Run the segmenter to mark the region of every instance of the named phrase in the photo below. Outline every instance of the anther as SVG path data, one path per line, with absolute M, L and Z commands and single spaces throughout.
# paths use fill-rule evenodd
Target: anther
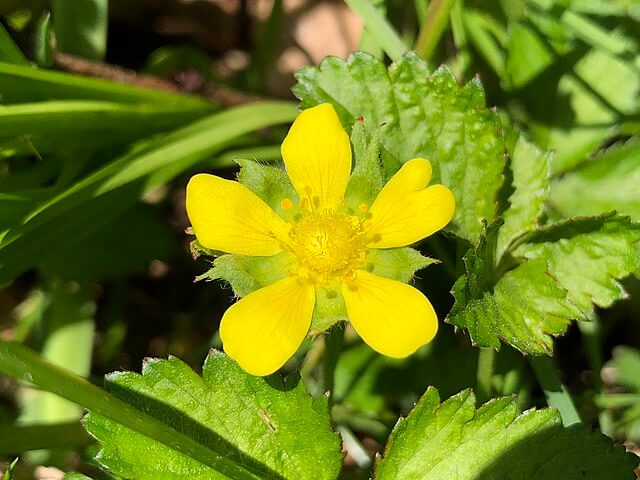
M 362 213 L 364 213 L 368 211 L 368 206 L 365 204 L 361 204 L 358 206 L 358 210 Z
M 291 199 L 287 198 L 281 200 L 280 205 L 281 208 L 286 211 L 290 210 L 293 206 L 293 203 Z

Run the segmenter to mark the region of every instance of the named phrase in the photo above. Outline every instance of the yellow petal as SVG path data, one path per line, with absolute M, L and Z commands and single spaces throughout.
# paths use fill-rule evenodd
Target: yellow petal
M 333 107 L 329 104 L 320 104 L 301 113 L 294 122 L 282 145 L 281 150 L 288 175 L 301 198 L 310 198 L 319 208 L 339 206 L 345 191 L 351 168 L 351 149 L 349 140 Z
M 403 358 L 413 353 L 420 347 L 433 339 L 438 329 L 437 316 L 428 299 L 418 290 L 406 284 L 358 270 L 354 281 L 343 283 L 342 290 L 349 320 L 357 332 L 369 346 L 380 353 L 395 358 Z
M 269 256 L 281 252 L 281 239 L 286 237 L 290 227 L 264 202 L 246 187 L 238 182 L 227 180 L 213 175 L 199 174 L 192 177 L 187 186 L 186 203 L 187 213 L 197 238 L 204 247 L 229 253 L 256 256 Z
M 225 312 L 220 327 L 220 334 L 225 352 L 250 374 L 262 376 L 268 375 L 279 369 L 298 349 L 309 329 L 315 302 L 315 292 L 312 284 L 300 285 L 295 278 L 288 277 L 261 289 L 257 290 L 242 298 Z
M 372 240 L 368 246 L 372 248 L 394 248 L 408 245 L 418 241 L 432 234 L 446 226 L 452 218 L 455 211 L 455 200 L 451 191 L 445 186 L 438 184 L 427 187 L 431 177 L 431 167 L 428 160 L 417 158 L 405 163 L 383 188 L 374 202 L 370 209 L 371 217 L 370 235 Z

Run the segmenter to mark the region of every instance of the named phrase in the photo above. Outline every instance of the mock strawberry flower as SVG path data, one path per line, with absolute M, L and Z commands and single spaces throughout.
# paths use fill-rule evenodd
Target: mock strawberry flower
M 277 370 L 294 354 L 308 333 L 319 297 L 333 299 L 344 308 L 348 320 L 366 343 L 382 354 L 397 358 L 406 357 L 433 339 L 438 329 L 437 316 L 430 302 L 420 291 L 405 283 L 376 274 L 371 260 L 377 250 L 395 249 L 412 244 L 442 229 L 454 216 L 455 202 L 452 192 L 444 185 L 429 185 L 432 172 L 429 160 L 417 158 L 407 161 L 379 192 L 371 205 L 362 203 L 353 208 L 345 197 L 352 167 L 351 144 L 331 104 L 322 104 L 302 112 L 295 121 L 282 145 L 282 157 L 295 194 L 279 200 L 279 213 L 241 183 L 206 174 L 194 175 L 187 187 L 187 212 L 198 242 L 208 250 L 243 256 L 278 258 L 275 281 L 246 295 L 227 310 L 222 319 L 220 333 L 224 350 L 248 372 L 255 375 L 267 375 Z

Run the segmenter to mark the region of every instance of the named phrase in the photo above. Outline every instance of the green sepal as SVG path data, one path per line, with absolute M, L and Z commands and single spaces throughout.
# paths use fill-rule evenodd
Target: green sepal
M 290 199 L 296 205 L 299 200 L 294 188 L 287 174 L 283 168 L 273 165 L 265 165 L 257 161 L 251 160 L 235 159 L 241 168 L 238 177 L 238 181 L 247 187 L 281 216 L 286 219 L 290 215 L 281 208 L 281 201 L 284 199 Z
M 382 126 L 377 129 L 369 140 L 364 126 L 364 122 L 356 120 L 353 126 L 351 137 L 351 142 L 353 146 L 354 168 L 348 183 L 345 196 L 347 206 L 355 211 L 363 204 L 369 207 L 373 202 L 384 185 L 384 178 L 380 156 L 380 138 Z
M 237 297 L 243 297 L 260 288 L 264 287 L 284 278 L 286 274 L 286 269 L 292 262 L 291 256 L 286 252 L 268 257 L 259 257 L 227 254 L 217 257 L 213 262 L 212 268 L 196 278 L 197 281 L 206 280 L 223 280 L 229 283 Z

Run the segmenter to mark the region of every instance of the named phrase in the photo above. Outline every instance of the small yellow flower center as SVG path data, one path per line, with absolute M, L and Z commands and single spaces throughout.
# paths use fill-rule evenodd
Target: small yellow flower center
M 314 211 L 306 211 L 293 224 L 285 248 L 295 257 L 296 261 L 289 270 L 290 275 L 295 275 L 303 279 L 309 279 L 318 287 L 323 287 L 338 279 L 348 279 L 354 277 L 356 268 L 362 264 L 366 255 L 366 221 L 356 216 L 327 209 Z

